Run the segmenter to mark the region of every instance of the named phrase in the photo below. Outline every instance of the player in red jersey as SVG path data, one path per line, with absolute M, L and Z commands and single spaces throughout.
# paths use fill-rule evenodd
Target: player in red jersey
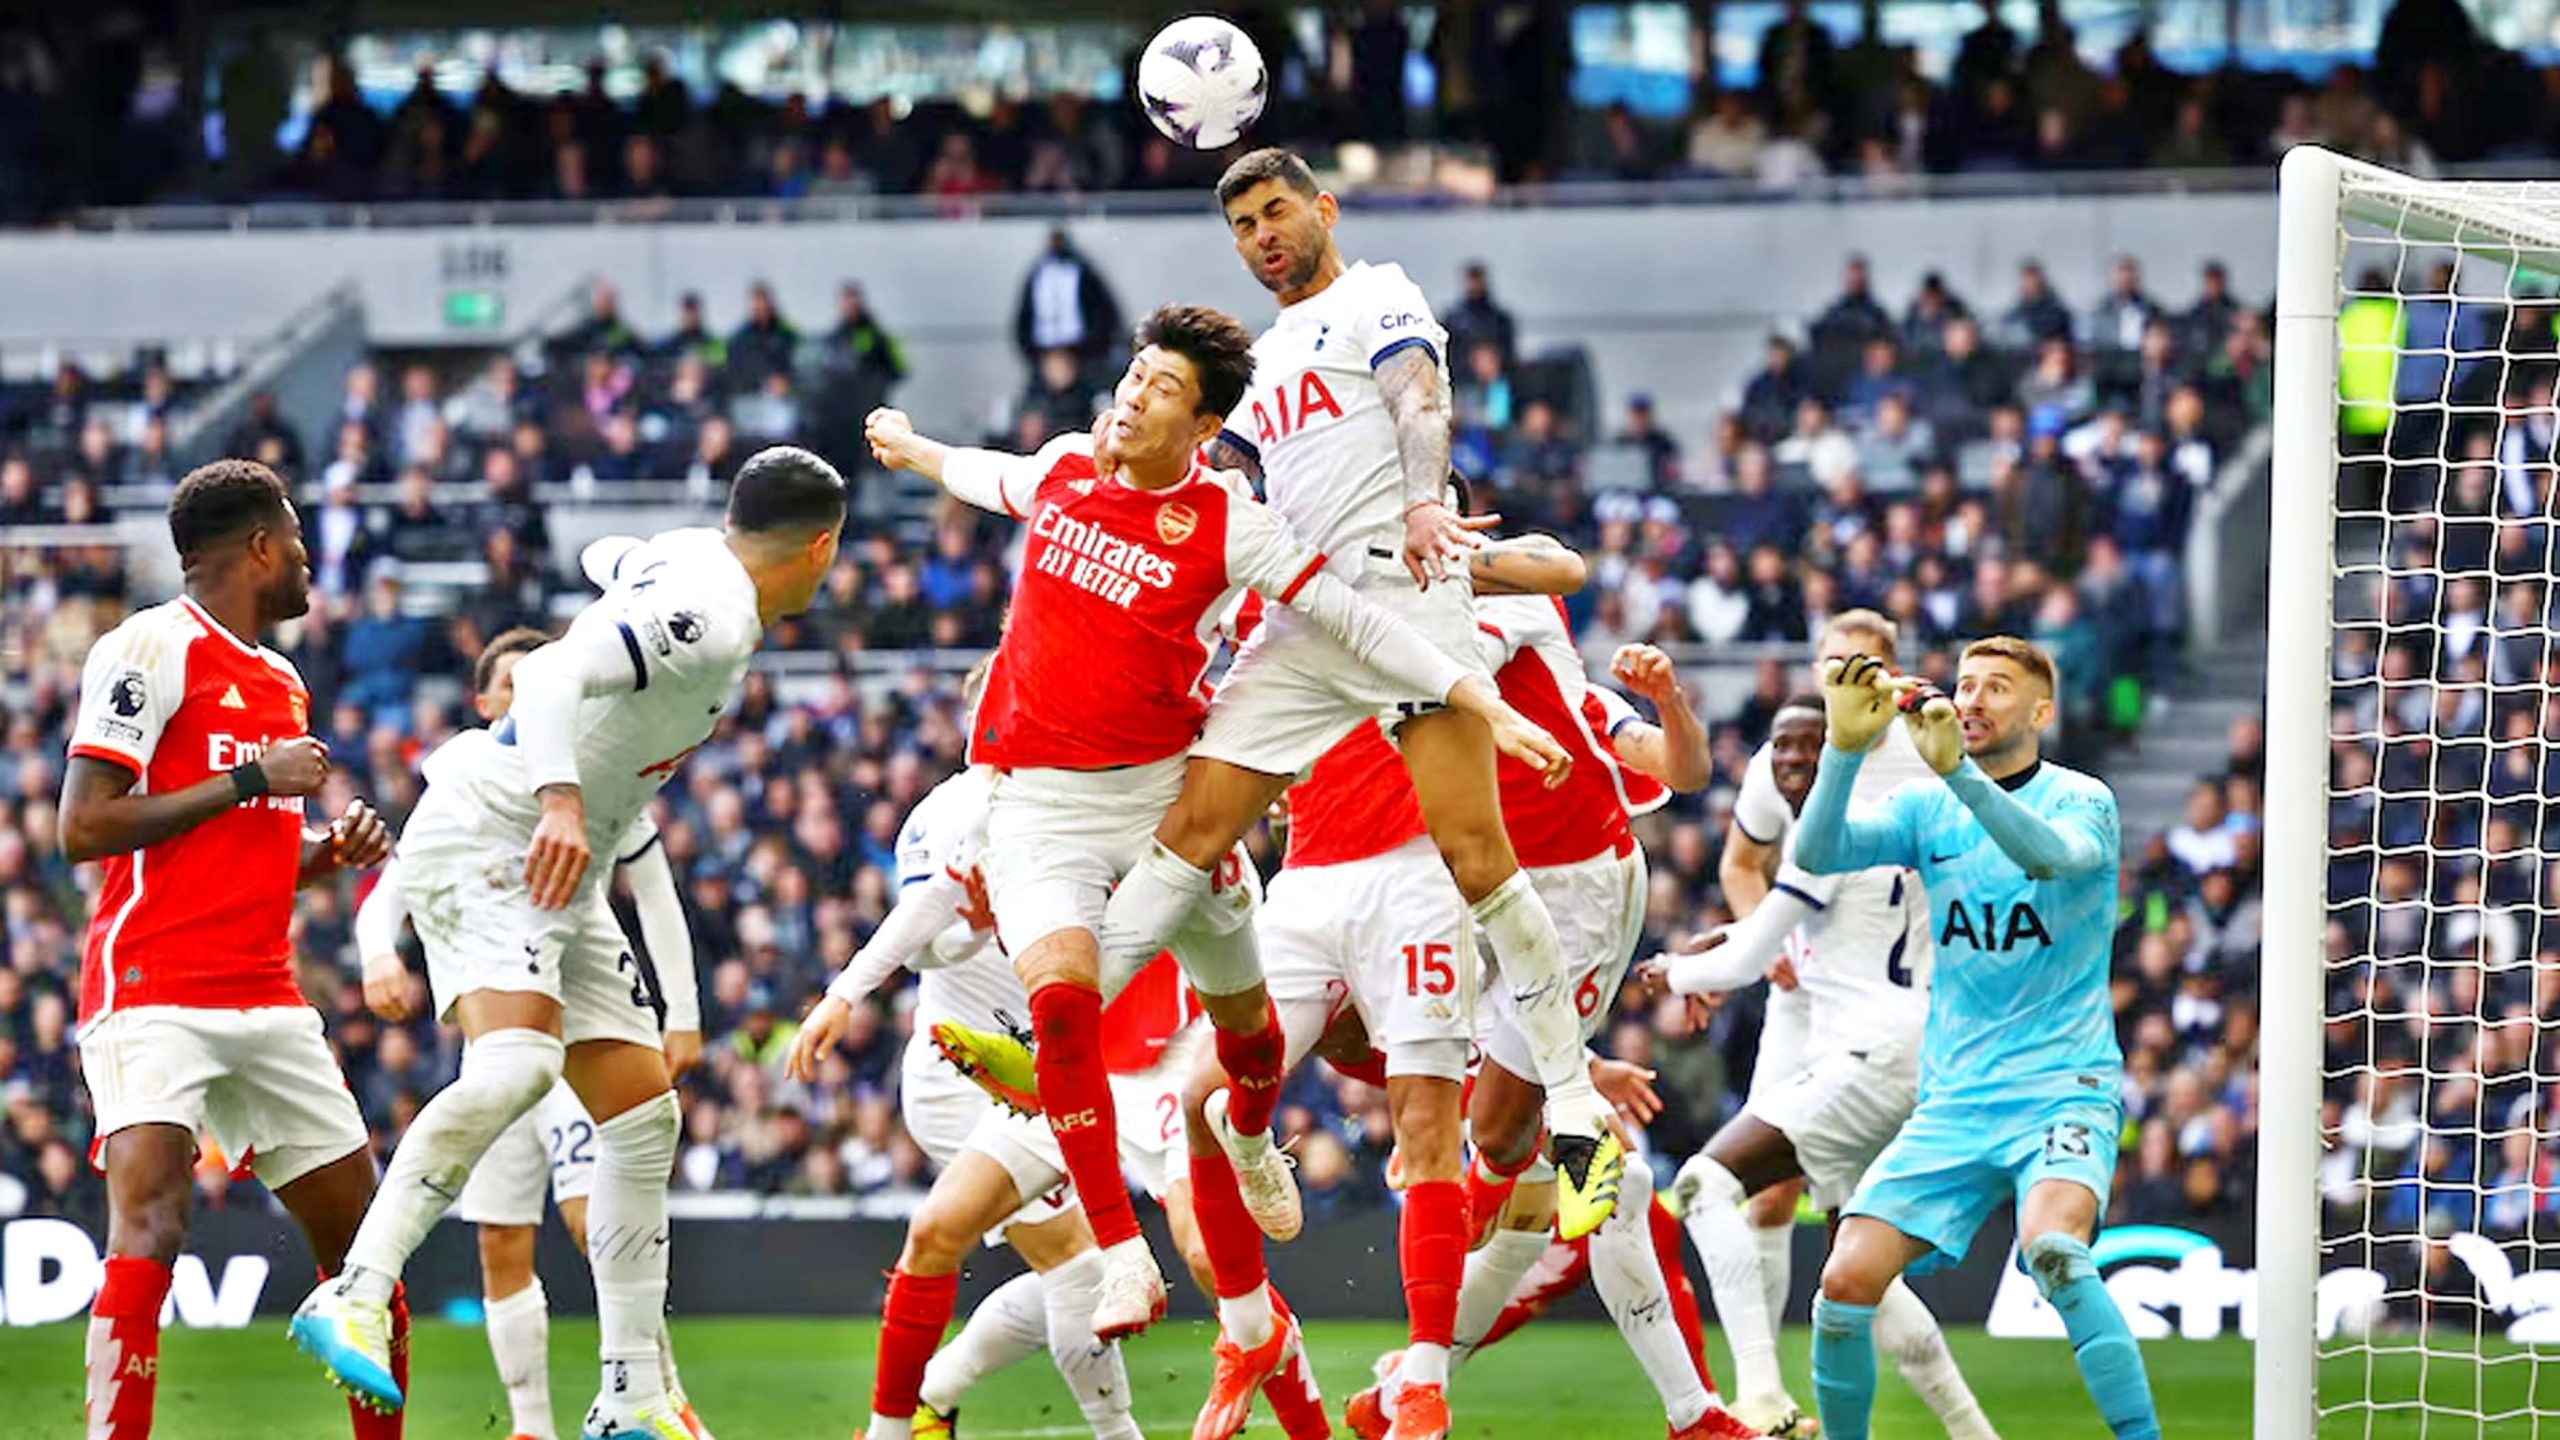
M 1586 1040 L 1605 1022 L 1640 935 L 1647 887 L 1646 867 L 1629 820 L 1664 803 L 1671 789 L 1701 789 L 1714 775 L 1705 735 L 1665 655 L 1649 646 L 1626 646 L 1612 661 L 1615 678 L 1656 705 L 1661 724 L 1643 721 L 1612 691 L 1589 684 L 1559 603 L 1535 597 L 1482 599 L 1476 609 L 1488 663 L 1508 700 L 1555 732 L 1578 761 L 1563 787 L 1551 788 L 1503 768 L 1500 775 L 1506 829 L 1565 940 L 1570 994 Z M 1534 1057 L 1507 994 L 1495 992 L 1496 1017 L 1471 1097 L 1469 1126 L 1478 1151 L 1465 1179 L 1471 1214 L 1481 1241 L 1459 1296 L 1455 1349 L 1471 1352 L 1531 1264 L 1548 1249 L 1554 1178 L 1535 1162 L 1542 1096 Z M 1618 1205 L 1586 1242 L 1595 1286 L 1663 1402 L 1674 1437 L 1738 1437 L 1755 1434 L 1724 1409 L 1705 1370 L 1675 1222 L 1651 1202 L 1650 1171 L 1640 1164 L 1627 1166 Z M 1446 1402 L 1438 1392 L 1446 1361 L 1409 1351 L 1377 1388 L 1355 1396 L 1346 1418 L 1364 1439 L 1441 1433 Z
M 1201 467 L 1196 454 L 1239 400 L 1251 376 L 1250 339 L 1233 318 L 1201 307 L 1164 307 L 1139 328 L 1136 355 L 1092 437 L 1062 439 L 1029 458 L 948 447 L 917 435 L 901 413 L 875 412 L 866 429 L 882 464 L 927 475 L 967 502 L 1028 520 L 1030 533 L 1009 619 L 972 732 L 972 761 L 996 767 L 983 860 L 1000 935 L 1031 998 L 1037 1093 L 1107 1258 L 1095 1330 L 1107 1339 L 1140 1331 L 1162 1312 L 1166 1290 L 1119 1183 L 1112 1094 L 1095 1056 L 1103 998 L 1098 932 L 1110 890 L 1148 850 L 1151 833 L 1182 786 L 1185 759 L 1209 709 L 1203 682 L 1217 622 L 1238 590 L 1254 589 L 1332 634 L 1364 663 L 1479 719 L 1506 751 L 1547 767 L 1561 759 L 1554 741 L 1520 719 L 1484 679 L 1359 595 L 1233 478 Z M 1250 946 L 1250 890 L 1239 886 L 1204 907 L 1169 938 L 1217 1031 L 1217 1052 L 1228 1073 L 1249 1078 L 1266 1127 L 1283 1048 Z
M 292 971 L 289 932 L 297 889 L 344 869 L 378 865 L 391 847 L 385 823 L 360 800 L 323 830 L 305 830 L 305 804 L 330 771 L 326 745 L 308 733 L 309 693 L 291 663 L 254 638 L 309 609 L 310 571 L 297 517 L 280 478 L 255 462 L 225 459 L 188 473 L 169 504 L 170 533 L 185 570 L 185 595 L 131 616 L 91 648 L 59 808 L 65 858 L 102 861 L 102 882 L 84 944 L 79 1008 L 82 1069 L 92 1094 L 109 1201 L 108 1259 L 88 1330 L 88 1440 L 135 1440 L 149 1434 L 156 1393 L 160 1313 L 186 1227 L 200 1132 L 248 1167 L 298 1222 L 323 1273 L 335 1272 L 375 1187 L 366 1128 Z M 350 1405 L 358 1440 L 398 1436 L 400 1420 Z M 405 1364 L 405 1305 L 394 1353 Z

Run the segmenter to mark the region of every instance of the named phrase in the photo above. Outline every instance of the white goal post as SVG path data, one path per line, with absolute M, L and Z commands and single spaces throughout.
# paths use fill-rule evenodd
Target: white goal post
M 2552 919 L 2560 809 L 2560 645 L 2554 645 L 2560 356 L 2560 183 L 2424 181 L 2304 146 L 2282 161 L 2275 337 L 2256 1250 L 2256 1440 L 2312 1440 L 2313 1436 L 2560 1437 L 2560 1348 L 2560 1284 L 2560 1192 L 2550 1164 L 2560 1048 L 2541 1020 L 2555 1010 L 2536 956 L 2560 946 Z

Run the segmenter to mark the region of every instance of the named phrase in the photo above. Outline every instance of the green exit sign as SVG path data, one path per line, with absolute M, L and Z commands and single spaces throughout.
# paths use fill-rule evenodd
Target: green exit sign
M 447 291 L 444 300 L 444 322 L 448 330 L 488 331 L 498 328 L 503 318 L 503 300 L 500 292 L 488 289 L 459 289 Z

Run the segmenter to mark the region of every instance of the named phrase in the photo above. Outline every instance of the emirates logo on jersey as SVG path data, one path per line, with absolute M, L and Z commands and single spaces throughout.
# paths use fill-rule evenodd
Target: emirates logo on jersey
M 1183 543 L 1194 534 L 1198 526 L 1198 513 L 1186 504 L 1168 501 L 1160 507 L 1155 518 L 1156 529 L 1160 539 L 1169 545 Z

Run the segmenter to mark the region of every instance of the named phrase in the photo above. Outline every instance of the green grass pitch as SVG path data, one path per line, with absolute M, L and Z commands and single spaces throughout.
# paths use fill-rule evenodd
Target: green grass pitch
M 680 1321 L 675 1334 L 688 1385 L 707 1422 L 726 1440 L 847 1440 L 867 1407 L 873 1325 L 865 1321 L 707 1320 Z M 1533 1326 L 1461 1371 L 1452 1394 L 1457 1440 L 1649 1440 L 1664 1433 L 1651 1394 L 1612 1330 L 1594 1323 L 1551 1322 Z M 280 1319 L 242 1332 L 173 1331 L 164 1349 L 158 1440 L 339 1440 L 347 1434 L 343 1404 L 285 1340 Z M 2105 1434 L 2080 1391 L 2067 1349 L 2058 1342 L 1995 1341 L 1967 1332 L 1951 1337 L 1968 1375 L 2005 1440 L 2066 1440 Z M 410 1440 L 505 1440 L 508 1419 L 480 1330 L 438 1323 L 418 1328 Z M 2235 1440 L 2248 1434 L 2250 1349 L 2243 1340 L 2146 1345 L 2166 1435 L 2176 1440 Z M 81 1325 L 0 1329 L 0 1434 L 39 1437 L 78 1435 Z M 1142 1426 L 1150 1436 L 1185 1436 L 1207 1380 L 1206 1322 L 1168 1323 L 1132 1348 L 1129 1362 Z M 962 1440 L 1019 1440 L 1087 1434 L 1044 1356 L 985 1384 L 963 1407 Z M 2525 1408 L 2537 1359 L 2501 1350 L 2489 1366 L 2435 1360 L 2424 1381 L 2439 1403 L 2475 1412 Z M 1310 1339 L 1331 1405 L 1365 1382 L 1372 1357 L 1398 1340 L 1399 1327 L 1373 1322 L 1327 1322 L 1312 1327 Z M 2429 1422 L 2415 1408 L 2337 1418 L 2324 1434 L 2441 1440 L 2526 1434 L 2535 1422 L 2518 1416 L 2485 1427 L 2438 1412 Z M 595 1384 L 593 1322 L 559 1321 L 552 1336 L 554 1410 L 570 1437 Z M 1924 1440 L 1942 1433 L 1887 1367 L 1874 1431 L 1879 1440 Z M 2377 1366 L 2373 1393 L 2414 1401 L 2421 1380 L 2415 1360 L 2400 1360 Z M 1798 1398 L 1811 1402 L 1802 1330 L 1789 1336 L 1784 1351 Z M 2362 1392 L 2364 1363 L 2333 1361 L 2327 1383 Z M 1261 1412 L 1247 1436 L 1278 1436 Z M 2560 1396 L 2560 1373 L 2539 1393 Z

